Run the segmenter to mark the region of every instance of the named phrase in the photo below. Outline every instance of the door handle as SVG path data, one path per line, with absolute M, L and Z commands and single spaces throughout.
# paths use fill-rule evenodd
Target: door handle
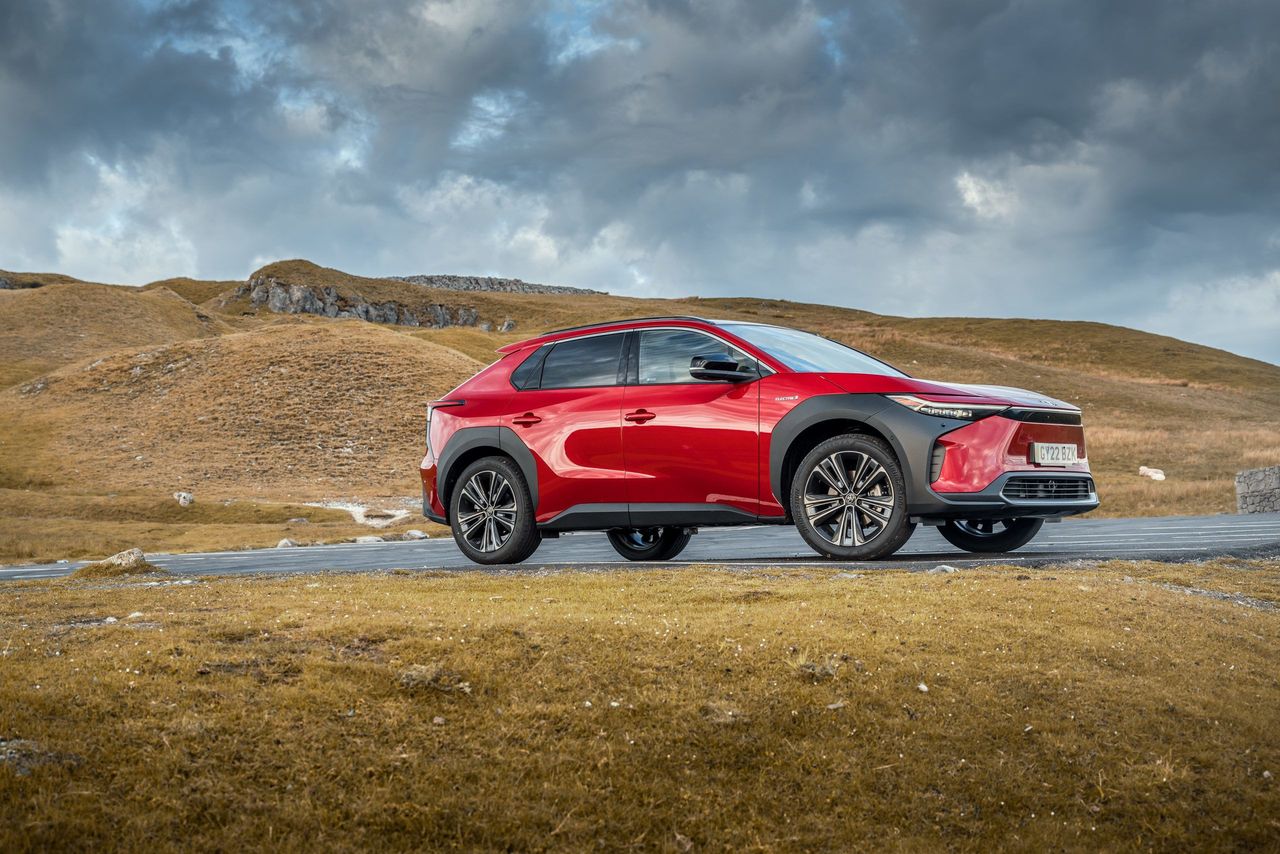
M 512 419 L 516 425 L 526 427 L 534 425 L 540 422 L 543 419 L 530 412 L 528 412 L 520 416 L 517 416 Z
M 624 420 L 629 422 L 642 424 L 656 417 L 654 413 L 648 411 L 642 408 L 624 415 Z

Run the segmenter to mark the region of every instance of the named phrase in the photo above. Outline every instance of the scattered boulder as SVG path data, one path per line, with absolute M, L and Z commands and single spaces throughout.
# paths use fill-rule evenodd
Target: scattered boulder
M 384 541 L 382 537 L 373 535 L 357 536 L 353 541 L 357 544 L 368 544 L 383 543 Z
M 192 493 L 185 491 L 178 491 L 173 494 L 174 499 L 183 507 L 187 507 L 194 503 L 194 497 Z
M 1164 481 L 1166 477 L 1162 469 L 1148 467 L 1144 465 L 1139 467 L 1138 472 L 1139 476 L 1147 477 L 1154 481 Z
M 416 529 L 412 529 L 407 531 L 402 535 L 404 540 L 421 540 L 428 539 L 429 535 L 422 531 Z
M 926 572 L 929 574 L 946 574 L 955 573 L 958 569 L 949 565 L 943 564 L 933 567 Z
M 88 564 L 78 569 L 72 574 L 72 578 L 105 578 L 129 575 L 160 573 L 166 573 L 163 569 L 148 562 L 140 548 L 133 548 L 116 554 L 98 562 Z
M 308 518 L 302 517 L 295 517 L 287 520 L 288 524 L 309 524 L 310 522 Z
M 504 333 L 513 331 L 516 327 L 516 322 L 512 319 L 509 318 L 504 320 L 499 329 L 499 331 Z
M 293 548 L 297 547 L 297 543 L 289 538 L 283 538 L 277 543 L 276 548 Z

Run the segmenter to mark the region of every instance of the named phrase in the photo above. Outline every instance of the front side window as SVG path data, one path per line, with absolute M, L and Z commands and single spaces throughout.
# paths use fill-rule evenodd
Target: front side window
M 783 327 L 741 323 L 722 323 L 722 328 L 757 347 L 794 371 L 805 372 L 855 373 L 902 377 L 907 375 L 887 364 L 841 343 L 809 333 Z
M 620 333 L 569 340 L 555 344 L 545 358 L 542 370 L 541 388 L 571 388 L 616 385 L 624 335 Z
M 754 373 L 757 369 L 755 360 L 736 348 L 705 334 L 690 330 L 642 330 L 640 334 L 639 359 L 639 384 L 666 384 L 712 382 L 695 378 L 690 375 L 691 362 L 694 357 L 725 354 L 737 362 L 741 371 Z

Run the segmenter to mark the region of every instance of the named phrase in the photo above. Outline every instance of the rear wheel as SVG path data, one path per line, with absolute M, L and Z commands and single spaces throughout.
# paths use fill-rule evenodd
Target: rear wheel
M 995 553 L 1012 551 L 1030 542 L 1042 527 L 1044 520 L 1037 518 L 1019 518 L 1003 520 L 955 520 L 947 522 L 938 529 L 942 536 L 957 547 L 970 552 L 980 552 Z
M 532 498 L 522 473 L 507 457 L 490 456 L 473 462 L 463 470 L 450 497 L 450 519 L 455 541 L 464 555 L 475 562 L 488 565 L 518 563 L 531 556 L 542 540 L 535 524 Z
M 618 554 L 629 560 L 638 561 L 656 561 L 672 559 L 682 552 L 689 542 L 692 535 L 687 528 L 655 527 L 642 529 L 615 529 L 607 532 L 608 539 Z
M 842 560 L 872 560 L 892 555 L 908 540 L 914 528 L 906 513 L 906 493 L 904 479 L 896 458 L 884 441 L 868 436 L 854 434 L 834 437 L 818 445 L 801 462 L 792 485 L 790 500 L 792 516 L 800 534 L 815 551 L 827 557 Z

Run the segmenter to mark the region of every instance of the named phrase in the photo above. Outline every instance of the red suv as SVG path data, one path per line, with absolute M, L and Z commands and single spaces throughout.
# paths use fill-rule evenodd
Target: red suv
M 1032 540 L 1045 519 L 1087 512 L 1099 504 L 1085 453 L 1081 411 L 1067 403 L 1019 389 L 921 381 L 855 349 L 816 335 L 774 325 L 684 317 L 659 317 L 619 321 L 557 331 L 499 349 L 502 358 L 427 408 L 427 453 L 421 464 L 425 516 L 452 527 L 457 544 L 470 559 L 483 564 L 516 563 L 529 557 L 543 539 L 564 531 L 603 530 L 620 555 L 633 560 L 666 560 L 680 553 L 700 525 L 793 524 L 818 553 L 834 559 L 861 560 L 887 557 L 904 544 L 917 524 L 937 526 L 950 543 L 969 551 L 1004 552 Z

